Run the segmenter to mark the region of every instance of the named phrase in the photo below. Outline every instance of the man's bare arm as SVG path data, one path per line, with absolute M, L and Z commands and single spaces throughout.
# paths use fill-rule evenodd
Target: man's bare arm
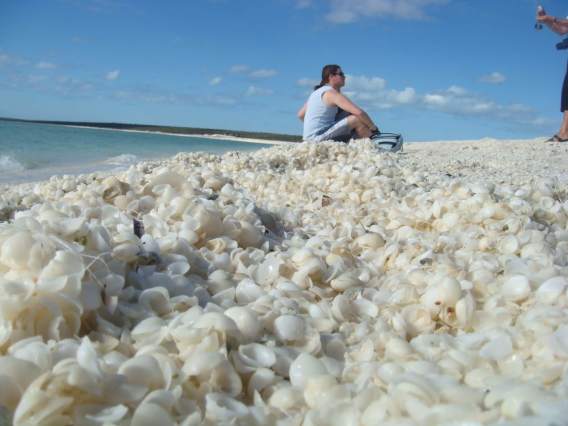
M 561 35 L 564 35 L 568 33 L 568 19 L 559 19 L 549 15 L 541 15 L 537 16 L 537 20 L 543 23 L 549 27 L 553 31 Z
M 305 115 L 306 113 L 307 103 L 302 106 L 302 107 L 298 112 L 297 114 L 298 118 L 302 121 L 304 121 Z
M 360 119 L 367 127 L 373 131 L 378 129 L 378 128 L 366 112 L 360 108 L 356 105 L 344 95 L 336 91 L 329 91 L 324 94 L 324 100 L 327 96 L 329 101 L 336 105 L 340 108 L 352 114 Z

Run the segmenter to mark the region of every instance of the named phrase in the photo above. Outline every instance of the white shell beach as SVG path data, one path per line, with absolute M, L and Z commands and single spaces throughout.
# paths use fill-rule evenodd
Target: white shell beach
M 566 424 L 568 406 L 568 144 L 528 140 L 477 140 L 407 143 L 402 154 L 379 153 L 370 141 L 282 144 L 252 152 L 223 154 L 181 153 L 169 159 L 139 163 L 124 172 L 52 177 L 48 181 L 1 187 L 0 206 L 0 423 L 20 425 L 255 425 L 525 425 Z M 144 236 L 133 233 L 133 218 L 143 222 Z

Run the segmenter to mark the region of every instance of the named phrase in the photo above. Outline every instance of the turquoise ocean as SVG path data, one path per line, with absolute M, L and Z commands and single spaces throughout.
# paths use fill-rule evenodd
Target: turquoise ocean
M 118 171 L 125 170 L 131 165 L 143 160 L 166 158 L 181 152 L 206 152 L 220 154 L 230 151 L 252 151 L 271 146 L 267 144 L 248 143 L 226 140 L 149 133 L 73 127 L 0 120 L 0 184 L 31 182 L 48 179 L 50 176 L 67 174 L 74 175 L 96 171 Z

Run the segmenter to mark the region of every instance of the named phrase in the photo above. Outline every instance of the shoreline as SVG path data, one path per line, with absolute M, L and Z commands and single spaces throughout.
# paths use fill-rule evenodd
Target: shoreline
M 274 140 L 270 140 L 250 138 L 246 138 L 222 134 L 185 134 L 156 131 L 120 129 L 88 126 L 68 125 L 61 125 L 65 127 L 81 128 L 112 131 L 138 133 L 144 133 L 183 137 L 200 138 L 216 140 L 227 140 L 246 143 L 273 145 L 294 145 L 305 142 L 303 141 L 295 142 Z M 541 137 L 522 139 L 502 139 L 490 137 L 485 137 L 477 139 L 467 139 L 435 140 L 404 141 L 404 145 L 440 144 L 449 143 L 453 144 L 472 143 L 489 143 L 493 142 L 497 143 L 506 142 L 526 142 L 543 141 L 547 138 L 541 135 Z
M 568 144 L 546 144 L 542 142 L 544 138 L 510 140 L 490 138 L 484 138 L 475 140 L 460 140 L 420 141 L 405 143 L 403 151 L 392 156 L 400 166 L 410 166 L 426 170 L 430 173 L 439 173 L 461 178 L 500 182 L 504 179 L 511 180 L 512 185 L 517 180 L 527 181 L 531 175 L 538 176 L 556 177 L 561 183 L 568 183 L 568 172 L 555 164 L 563 164 L 562 157 L 568 153 Z M 23 171 L 13 176 L 14 180 L 0 182 L 0 189 L 9 190 L 22 186 L 41 185 L 55 177 L 69 177 L 76 178 L 83 175 L 117 175 L 132 166 L 136 167 L 145 163 L 165 163 L 173 161 L 176 155 L 194 153 L 198 154 L 202 151 L 179 151 L 178 153 L 161 157 L 139 158 L 135 161 L 123 164 L 101 163 L 85 164 L 63 169 L 53 167 L 39 171 Z M 204 135 L 170 134 L 175 136 L 204 138 L 214 140 L 232 140 L 246 143 L 261 144 L 291 148 L 309 144 L 280 141 L 274 141 L 270 144 L 257 139 L 234 137 L 216 134 Z M 559 151 L 558 163 L 551 162 L 549 151 Z M 117 130 L 118 131 L 142 133 L 165 133 L 134 130 Z M 116 130 L 112 129 L 93 127 L 100 130 Z M 354 141 L 353 146 L 363 141 Z M 83 128 L 85 126 L 67 126 Z
M 202 138 L 214 140 L 229 140 L 239 142 L 272 145 L 281 145 L 294 144 L 297 142 L 290 142 L 273 140 L 269 140 L 249 138 L 244 138 L 236 136 L 217 134 L 206 134 L 202 135 L 196 134 L 189 134 L 173 133 L 157 131 L 140 130 L 120 129 L 90 126 L 68 125 L 61 125 L 65 127 L 89 129 L 112 131 L 136 133 L 158 134 L 161 135 L 197 138 Z
M 557 164 L 564 164 L 563 157 L 568 161 L 568 144 L 554 143 L 543 143 L 544 138 L 508 140 L 504 139 L 483 138 L 474 140 L 434 141 L 421 141 L 406 143 L 402 152 L 392 155 L 399 167 L 410 167 L 420 169 L 432 174 L 443 174 L 455 178 L 500 183 L 506 181 L 515 186 L 528 182 L 532 176 L 552 178 L 568 185 L 568 172 Z M 75 179 L 85 175 L 113 176 L 121 174 L 131 167 L 139 167 L 147 163 L 164 164 L 175 162 L 175 156 L 190 154 L 201 154 L 201 151 L 182 151 L 162 157 L 140 158 L 128 164 L 91 164 L 83 170 L 84 165 L 78 165 L 71 169 L 59 170 L 55 168 L 45 169 L 35 177 L 31 172 L 28 181 L 25 177 L 27 171 L 21 171 L 14 181 L 0 182 L 0 189 L 10 190 L 44 184 L 54 178 L 70 178 Z M 266 141 L 220 135 L 190 135 L 172 134 L 173 136 L 198 137 L 215 140 L 233 140 L 246 143 L 261 144 Z M 300 147 L 311 144 L 280 141 L 272 141 L 273 149 Z M 132 130 L 116 130 L 118 131 L 145 133 L 163 133 Z M 351 144 L 355 146 L 365 141 L 356 141 Z M 101 130 L 115 130 L 94 127 Z M 554 157 L 557 161 L 551 162 Z

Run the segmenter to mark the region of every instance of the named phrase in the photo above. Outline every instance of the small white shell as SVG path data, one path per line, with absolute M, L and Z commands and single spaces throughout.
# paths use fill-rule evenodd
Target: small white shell
M 139 297 L 139 301 L 140 305 L 157 314 L 161 316 L 171 312 L 171 308 L 169 294 L 167 289 L 163 287 L 152 287 L 154 288 L 147 289 L 142 292 Z
M 498 244 L 498 248 L 501 253 L 506 254 L 515 254 L 519 250 L 520 246 L 518 239 L 513 235 L 508 235 L 500 240 Z
M 454 306 L 460 298 L 462 293 L 461 287 L 459 283 L 455 278 L 451 277 L 445 277 L 439 285 L 440 289 L 439 295 L 442 303 L 447 306 Z
M 251 376 L 248 383 L 247 389 L 247 393 L 250 397 L 256 392 L 260 392 L 266 388 L 276 383 L 281 380 L 272 370 L 265 368 L 257 368 Z
M 505 298 L 514 302 L 521 302 L 527 298 L 531 292 L 530 284 L 528 279 L 524 276 L 520 275 L 515 275 L 506 280 L 502 287 L 502 293 Z
M 130 262 L 135 260 L 140 250 L 139 246 L 131 242 L 125 242 L 114 247 L 112 252 L 112 256 L 117 259 L 126 262 Z
M 512 342 L 511 338 L 507 335 L 504 334 L 495 338 L 494 338 L 488 342 L 481 348 L 480 352 L 480 356 L 495 361 L 503 359 L 511 354 L 513 349 Z
M 208 420 L 216 424 L 225 424 L 245 416 L 249 413 L 249 409 L 242 403 L 235 399 L 219 393 L 212 393 L 205 396 L 206 410 L 205 416 Z
M 564 277 L 560 276 L 556 276 L 549 279 L 542 283 L 536 292 L 536 297 L 540 302 L 548 304 L 553 304 L 564 291 L 568 285 L 568 281 Z
M 472 323 L 475 310 L 475 301 L 469 292 L 465 297 L 461 298 L 456 304 L 455 309 L 457 319 L 460 326 L 464 329 L 468 329 Z
M 158 405 L 153 403 L 143 403 L 137 407 L 131 422 L 131 426 L 150 426 L 157 425 L 172 426 L 176 425 L 171 415 L 165 409 Z
M 265 294 L 264 290 L 259 286 L 255 284 L 251 279 L 245 279 L 238 283 L 236 290 L 236 299 L 239 304 L 247 304 L 253 302 Z
M 0 262 L 9 267 L 15 269 L 24 269 L 27 267 L 30 251 L 34 242 L 33 238 L 29 232 L 18 232 L 13 235 L 4 241 L 0 249 Z
M 9 356 L 4 356 L 0 358 L 0 370 L 2 373 L 0 376 L 0 404 L 12 410 L 15 409 L 24 390 L 31 384 L 34 379 L 40 375 L 41 371 L 36 365 L 30 362 Z
M 244 373 L 249 373 L 260 368 L 271 368 L 276 362 L 276 356 L 273 350 L 267 346 L 255 343 L 245 345 L 241 345 L 235 355 L 235 363 L 237 371 Z
M 330 281 L 330 286 L 337 291 L 344 291 L 349 288 L 359 286 L 363 284 L 358 277 L 357 271 L 348 271 L 343 273 L 336 278 Z
M 276 389 L 269 398 L 268 403 L 270 406 L 278 409 L 284 412 L 288 412 L 293 410 L 297 410 L 298 408 L 303 406 L 304 402 L 303 396 L 301 392 L 299 392 L 297 388 L 287 385 L 289 386 L 281 386 Z
M 194 327 L 197 328 L 214 329 L 225 333 L 229 336 L 239 338 L 240 332 L 237 326 L 233 320 L 227 316 L 223 314 L 215 312 L 208 312 L 199 317 L 197 321 L 195 322 Z
M 246 341 L 254 341 L 259 338 L 263 331 L 263 326 L 255 312 L 250 309 L 245 307 L 236 306 L 228 309 L 223 313 L 234 321 Z
M 158 363 L 154 357 L 147 355 L 141 355 L 130 359 L 120 366 L 117 373 L 126 376 L 129 383 L 141 385 L 153 389 L 158 389 L 164 386 L 165 383 L 165 379 Z
M 293 315 L 280 315 L 274 322 L 274 332 L 277 337 L 282 341 L 286 342 L 293 341 L 291 342 L 300 340 L 305 337 L 306 330 L 306 326 L 305 321 L 301 317 Z
M 290 371 L 289 373 L 291 385 L 303 388 L 309 379 L 316 376 L 328 374 L 327 370 L 322 362 L 316 358 L 303 352 L 294 361 L 290 366 Z

